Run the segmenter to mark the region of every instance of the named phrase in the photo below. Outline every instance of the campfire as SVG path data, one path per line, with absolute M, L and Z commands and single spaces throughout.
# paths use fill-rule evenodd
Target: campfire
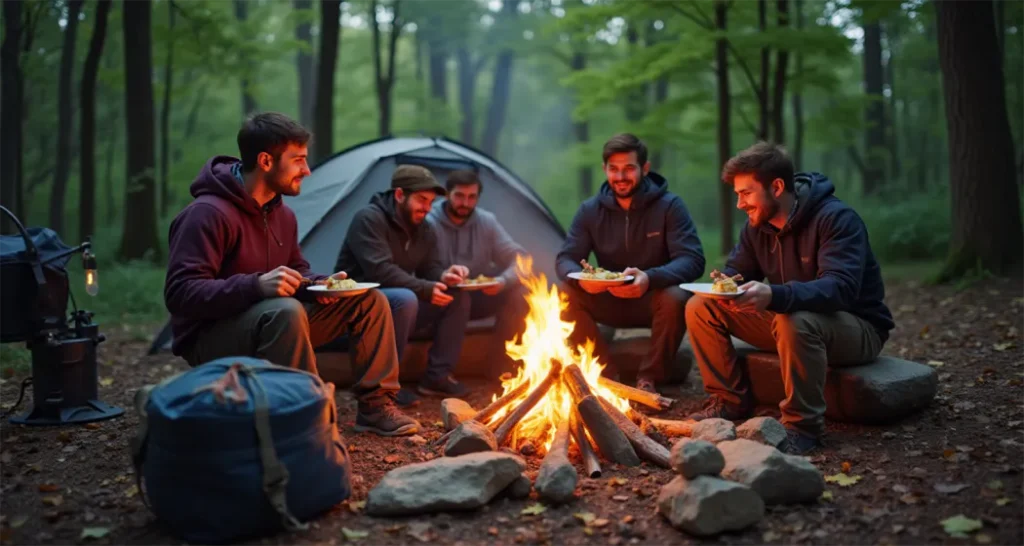
M 532 451 L 547 452 L 538 479 L 538 487 L 547 467 L 550 473 L 556 468 L 574 468 L 568 460 L 570 440 L 577 446 L 588 476 L 599 477 L 601 472 L 599 455 L 609 462 L 635 467 L 643 460 L 669 468 L 669 450 L 644 433 L 655 430 L 650 419 L 630 407 L 631 401 L 662 410 L 673 403 L 671 399 L 624 385 L 601 376 L 604 367 L 593 353 L 595 343 L 588 339 L 585 345 L 572 347 L 568 341 L 575 324 L 563 320 L 561 314 L 568 306 L 567 297 L 550 285 L 543 274 L 533 275 L 531 259 L 522 258 L 517 261 L 517 272 L 527 292 L 529 310 L 523 334 L 506 342 L 507 355 L 521 363 L 516 375 L 507 374 L 502 379 L 503 394 L 493 396 L 490 404 L 471 419 L 487 426 L 494 434 L 498 447 L 507 446 L 524 453 Z M 449 433 L 437 440 L 438 445 L 448 439 Z

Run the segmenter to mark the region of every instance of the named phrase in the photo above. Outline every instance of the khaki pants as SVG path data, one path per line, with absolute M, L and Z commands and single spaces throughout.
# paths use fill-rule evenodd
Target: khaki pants
M 816 435 L 823 433 L 825 408 L 824 389 L 827 366 L 849 366 L 867 363 L 875 359 L 881 351 L 882 343 L 875 329 L 866 321 L 848 312 L 823 313 L 801 312 L 778 314 L 771 312 L 739 312 L 730 310 L 715 300 L 697 295 L 690 299 L 686 307 L 686 319 L 696 360 L 707 392 L 730 404 L 745 405 L 754 403 L 748 377 L 736 362 L 736 353 L 729 336 L 734 336 L 762 350 L 778 352 L 786 398 L 779 404 L 783 424 Z
M 351 359 L 360 378 L 352 389 L 361 402 L 376 401 L 379 397 L 398 390 L 399 364 L 390 309 L 384 294 L 372 289 L 367 294 L 339 299 L 331 304 L 303 303 L 293 298 L 272 298 L 261 301 L 239 315 L 214 322 L 200 331 L 193 345 L 183 352 L 191 367 L 219 358 L 241 355 L 265 359 L 275 364 L 317 373 L 315 349 L 348 333 Z

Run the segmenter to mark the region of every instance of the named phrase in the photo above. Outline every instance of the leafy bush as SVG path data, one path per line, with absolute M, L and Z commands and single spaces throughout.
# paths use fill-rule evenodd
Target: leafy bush
M 890 200 L 873 199 L 861 201 L 854 206 L 867 225 L 871 244 L 874 253 L 878 261 L 898 263 L 913 261 L 941 259 L 946 256 L 950 237 L 950 210 L 948 194 L 935 192 L 930 194 L 919 194 L 912 199 Z

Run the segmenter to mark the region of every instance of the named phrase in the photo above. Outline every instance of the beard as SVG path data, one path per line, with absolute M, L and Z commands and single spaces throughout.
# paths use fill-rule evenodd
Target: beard
M 776 216 L 780 208 L 779 202 L 771 197 L 767 197 L 767 201 L 761 206 L 755 208 L 752 213 L 748 212 L 748 217 L 751 223 L 751 225 L 757 227 L 767 222 Z
M 641 186 L 642 182 L 641 180 L 635 180 L 629 188 L 630 189 L 622 190 L 619 189 L 619 185 L 627 182 L 628 181 L 614 182 L 609 182 L 615 196 L 623 199 L 631 197 L 638 192 Z
M 296 196 L 300 194 L 301 188 L 301 178 L 296 178 L 289 176 L 283 172 L 275 165 L 267 175 L 268 186 L 276 193 L 288 196 Z
M 411 226 L 418 226 L 422 224 L 425 218 L 425 214 L 421 215 L 417 220 L 416 216 L 416 212 L 405 204 L 400 202 L 399 207 L 399 211 L 403 219 Z
M 474 209 L 470 207 L 456 207 L 449 201 L 445 204 L 450 214 L 460 219 L 464 220 L 470 217 L 473 213 Z

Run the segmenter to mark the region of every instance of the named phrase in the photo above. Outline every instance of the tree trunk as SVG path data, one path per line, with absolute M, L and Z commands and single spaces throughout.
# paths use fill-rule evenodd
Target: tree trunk
M 996 37 L 998 44 L 1000 66 L 1003 66 L 1005 61 L 1005 39 L 1006 33 L 1005 16 L 1007 0 L 994 1 Z
M 122 242 L 119 255 L 122 260 L 143 259 L 151 252 L 154 260 L 158 260 L 160 253 L 156 229 L 154 171 L 154 110 L 152 85 L 151 16 L 151 1 L 125 0 L 122 7 L 123 45 L 125 60 L 125 101 L 127 153 L 126 188 Z
M 436 16 L 432 16 L 431 22 L 434 26 L 428 33 L 428 66 L 431 97 L 440 103 L 447 103 L 448 98 L 447 87 L 447 72 L 446 68 L 448 57 L 448 53 L 443 36 L 440 36 L 436 29 L 439 24 Z
M 474 62 L 467 46 L 460 46 L 457 52 L 458 73 L 459 81 L 459 101 L 461 116 L 461 140 L 468 145 L 474 145 L 475 129 L 475 92 L 477 75 L 479 70 L 478 65 Z
M 160 156 L 160 213 L 162 219 L 167 213 L 169 205 L 168 201 L 169 185 L 169 169 L 171 93 L 173 85 L 173 63 L 174 41 L 175 11 L 173 4 L 168 2 L 169 20 L 169 39 L 167 47 L 167 56 L 164 73 L 164 92 L 161 110 L 161 130 L 160 141 L 161 145 Z
M 888 48 L 888 55 L 885 65 L 885 76 L 889 91 L 887 114 L 887 134 L 888 148 L 890 152 L 890 177 L 894 182 L 902 177 L 901 151 L 899 147 L 897 117 L 901 110 L 897 108 L 899 104 L 895 82 L 894 58 L 897 40 L 895 30 L 890 28 L 886 32 Z
M 650 161 L 652 166 L 651 169 L 660 172 L 665 172 L 666 167 L 663 162 L 667 154 L 669 146 L 667 143 L 662 143 L 652 152 Z M 654 103 L 656 106 L 662 104 L 668 98 L 669 84 L 669 80 L 668 76 L 662 76 L 655 82 L 654 91 Z
M 942 76 L 949 138 L 948 144 L 952 213 L 952 231 L 950 255 L 942 275 L 947 280 L 959 277 L 967 272 L 982 270 L 1001 275 L 1019 275 L 1024 265 L 1024 238 L 1014 160 L 1014 148 L 1006 105 L 1004 73 L 1000 62 L 991 0 L 972 2 L 936 2 L 939 60 Z
M 648 91 L 647 83 L 641 83 L 633 86 L 628 92 L 624 103 L 624 107 L 626 118 L 631 124 L 636 124 L 643 120 L 647 113 Z M 638 20 L 627 21 L 626 33 L 629 55 L 636 55 L 645 46 L 639 42 L 639 33 L 638 29 L 640 25 Z
M 864 41 L 863 62 L 864 90 L 869 100 L 865 114 L 865 139 L 863 185 L 864 195 L 872 195 L 878 190 L 885 176 L 886 149 L 884 100 L 883 91 L 883 73 L 880 23 L 876 21 L 864 24 Z
M 579 195 L 581 200 L 588 198 L 593 193 L 593 171 L 591 165 L 587 164 L 578 167 L 578 187 Z M 589 120 L 583 120 L 574 123 L 574 132 L 577 145 L 581 148 L 589 143 Z M 578 72 L 586 69 L 586 56 L 584 52 L 576 50 L 571 58 L 571 68 L 573 72 Z
M 715 16 L 716 26 L 721 36 L 716 41 L 716 59 L 718 118 L 718 147 L 720 168 L 724 166 L 731 156 L 730 106 L 730 97 L 728 63 L 728 44 L 725 36 L 727 29 L 727 14 L 728 6 L 725 0 L 715 0 Z M 721 221 L 721 242 L 720 251 L 721 255 L 726 255 L 733 249 L 733 227 L 732 222 L 733 200 L 731 188 L 725 184 L 719 184 L 720 211 Z
M 246 65 L 245 75 L 241 80 L 241 100 L 243 117 L 246 117 L 256 112 L 257 105 L 250 88 L 250 80 L 248 76 L 254 74 L 251 68 L 255 68 L 254 64 L 247 58 L 243 60 L 243 64 Z M 248 18 L 248 0 L 234 0 L 234 8 L 237 21 L 244 25 Z
M 785 142 L 784 128 L 785 112 L 785 89 L 787 80 L 788 58 L 788 51 L 779 47 L 776 53 L 776 61 L 774 77 L 772 114 L 773 140 L 777 143 L 781 144 Z M 789 27 L 789 9 L 788 0 L 777 0 L 778 27 L 783 30 Z
M 758 140 L 768 140 L 769 134 L 769 121 L 770 117 L 769 104 L 769 78 L 771 61 L 770 60 L 770 49 L 766 46 L 760 50 L 760 84 Z M 758 0 L 758 27 L 763 34 L 767 28 L 767 0 Z
M 792 145 L 794 162 L 798 169 L 802 168 L 803 162 L 803 148 L 804 126 L 802 95 L 798 89 L 792 96 L 792 104 L 794 127 L 793 147 Z M 804 26 L 803 0 L 795 0 L 796 22 L 798 32 L 803 30 Z M 802 75 L 804 68 L 804 59 L 802 53 L 798 52 L 795 55 L 795 70 L 797 75 Z
M 510 98 L 512 69 L 514 57 L 514 50 L 505 47 L 498 55 L 495 68 L 490 102 L 481 141 L 482 150 L 493 157 L 497 157 L 498 145 L 502 129 L 505 121 L 507 108 Z M 506 0 L 503 5 L 502 16 L 505 20 L 511 22 L 517 15 L 519 0 Z
M 53 186 L 50 196 L 49 219 L 49 227 L 59 234 L 64 234 L 64 212 L 65 194 L 71 166 L 71 134 L 74 123 L 74 112 L 71 87 L 74 79 L 74 67 L 77 29 L 79 17 L 83 4 L 83 0 L 71 0 L 68 4 L 68 18 L 64 32 L 58 86 L 58 119 L 56 155 Z
M 386 68 L 382 66 L 382 56 L 380 48 L 380 29 L 375 17 L 376 16 L 377 0 L 371 0 L 370 8 L 371 22 L 372 53 L 374 65 L 379 113 L 378 133 L 380 137 L 391 136 L 392 91 L 395 79 L 395 57 L 398 38 L 401 32 L 402 24 L 399 13 L 400 0 L 394 0 L 392 4 L 393 17 L 389 39 Z
M 314 159 L 318 164 L 330 157 L 334 153 L 333 136 L 333 96 L 340 35 L 340 22 L 341 0 L 321 0 L 320 46 L 317 61 L 317 70 L 314 125 Z
M 299 118 L 302 125 L 307 128 L 311 128 L 313 124 L 313 108 L 315 88 L 313 47 L 311 29 L 312 23 L 306 19 L 295 28 L 295 38 L 303 45 L 296 54 L 296 61 L 298 77 L 299 103 Z M 312 11 L 312 0 L 293 0 L 293 8 L 297 11 Z
M 104 182 L 105 192 L 105 212 L 104 217 L 107 221 L 106 225 L 110 225 L 117 214 L 113 185 L 113 168 L 115 148 L 118 140 L 117 135 L 117 111 L 111 108 L 111 115 L 107 125 L 110 129 L 106 135 L 107 139 L 106 160 L 106 169 Z
M 20 54 L 24 23 L 22 2 L 11 1 L 3 3 L 4 27 L 4 37 L 0 51 L 0 203 L 20 218 L 23 214 L 18 204 L 21 183 L 20 166 L 22 162 L 21 141 L 23 137 L 22 98 L 24 81 L 20 64 Z M 4 235 L 13 232 L 15 228 L 5 215 L 0 220 L 0 230 Z
M 99 0 L 97 5 L 95 24 L 83 70 L 81 81 L 80 96 L 81 117 L 80 126 L 80 199 L 79 212 L 80 216 L 79 233 L 80 238 L 91 237 L 95 232 L 95 195 L 96 191 L 95 140 L 96 81 L 105 41 L 107 20 L 112 0 Z

